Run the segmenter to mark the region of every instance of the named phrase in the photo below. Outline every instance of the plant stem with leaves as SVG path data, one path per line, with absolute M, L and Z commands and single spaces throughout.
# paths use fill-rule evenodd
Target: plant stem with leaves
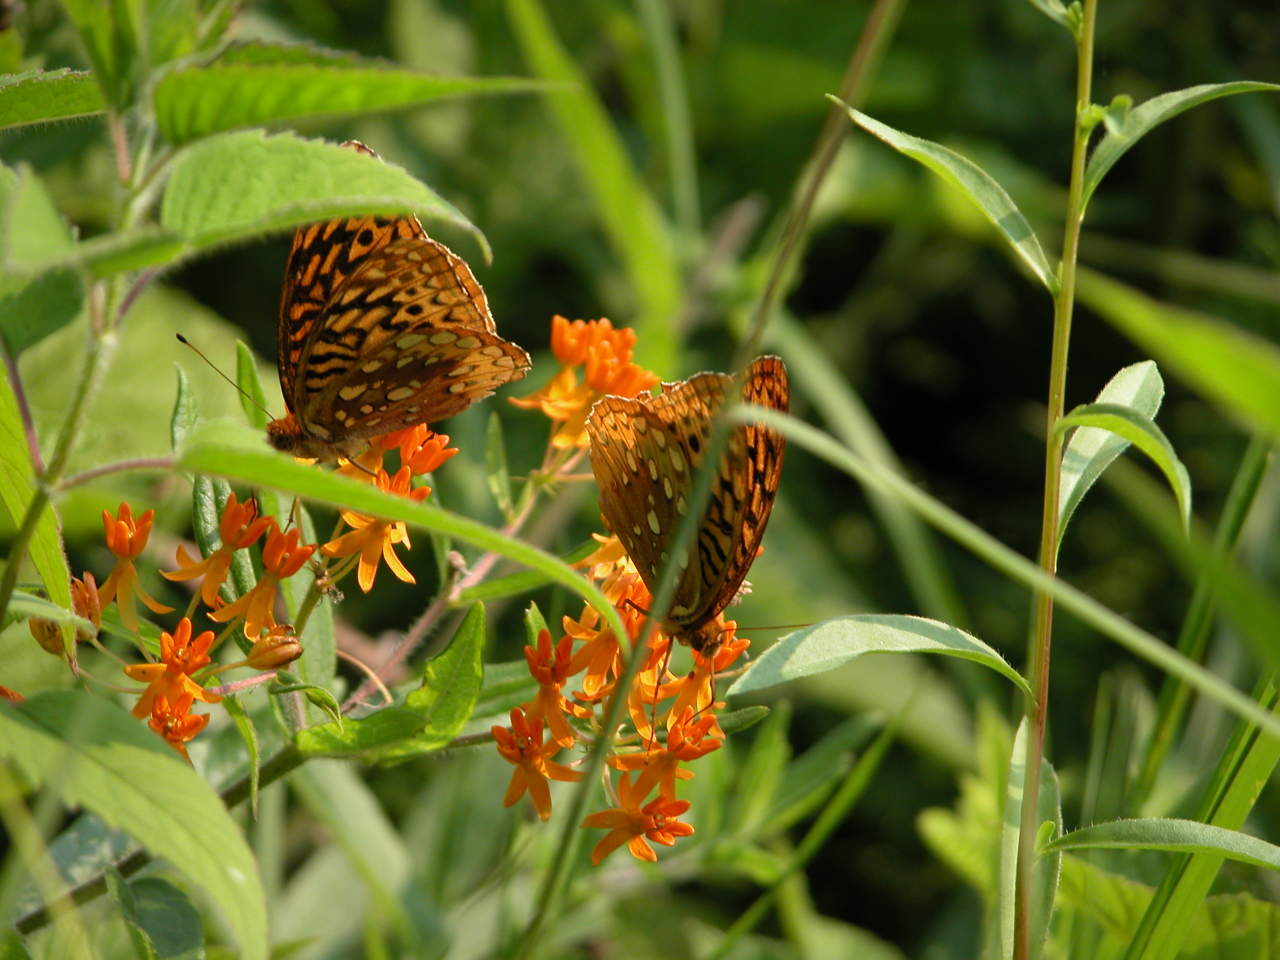
M 1058 286 L 1055 297 L 1050 377 L 1047 410 L 1044 490 L 1039 565 L 1050 576 L 1056 572 L 1059 532 L 1059 501 L 1063 437 L 1056 424 L 1063 417 L 1068 353 L 1073 312 L 1079 237 L 1084 214 L 1084 180 L 1088 143 L 1093 124 L 1085 121 L 1090 107 L 1094 34 L 1097 0 L 1085 0 L 1077 34 L 1077 82 L 1069 191 Z M 1047 724 L 1053 602 L 1048 592 L 1038 591 L 1034 601 L 1033 626 L 1028 659 L 1034 698 L 1028 705 L 1031 735 L 1028 740 L 1018 848 L 1014 925 L 1014 955 L 1017 960 L 1029 960 L 1031 953 L 1031 912 L 1041 766 Z

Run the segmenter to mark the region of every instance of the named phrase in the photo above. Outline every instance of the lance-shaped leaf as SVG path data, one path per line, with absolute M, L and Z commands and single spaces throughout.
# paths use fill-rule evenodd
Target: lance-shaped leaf
M 1128 447 L 1129 441 L 1116 433 L 1093 427 L 1081 427 L 1074 431 L 1066 445 L 1062 459 L 1059 510 L 1059 544 L 1072 515 L 1084 496 L 1109 465 Z M 1098 394 L 1097 403 L 1126 406 L 1147 419 L 1153 419 L 1158 411 L 1164 395 L 1164 385 L 1156 364 L 1151 361 L 1143 361 L 1124 368 L 1117 372 Z
M 1280 871 L 1280 847 L 1245 833 L 1195 821 L 1171 818 L 1122 819 L 1093 825 L 1068 833 L 1046 845 L 1045 849 L 1061 851 L 1096 849 L 1146 849 L 1188 853 L 1203 853 Z
M 844 106 L 853 122 L 905 155 L 917 161 L 963 192 L 992 223 L 1018 256 L 1051 293 L 1056 293 L 1059 281 L 1029 223 L 1002 186 L 989 174 L 976 164 L 952 150 L 937 143 L 909 135 L 879 122 L 831 96 L 833 101 Z
M 104 107 L 102 94 L 92 73 L 64 68 L 50 71 L 36 70 L 0 77 L 0 129 L 88 116 L 100 113 Z
M 1191 505 L 1191 489 L 1189 476 L 1167 437 L 1154 421 L 1132 407 L 1113 403 L 1094 403 L 1079 406 L 1057 422 L 1056 429 L 1061 431 L 1073 428 L 1088 428 L 1108 431 L 1141 450 L 1157 465 L 1165 476 L 1176 497 L 1184 527 L 1189 525 Z
M 1280 85 L 1253 81 L 1236 81 L 1225 83 L 1200 85 L 1155 96 L 1129 111 L 1123 123 L 1115 130 L 1109 130 L 1091 154 L 1085 169 L 1083 201 L 1086 205 L 1107 171 L 1143 136 L 1157 125 L 1197 105 L 1215 99 L 1235 94 L 1263 91 L 1280 91 Z
M 802 677 L 833 670 L 867 653 L 929 653 L 953 656 L 979 663 L 1005 676 L 1030 697 L 1031 691 L 1025 680 L 995 650 L 971 635 L 950 625 L 922 617 L 880 614 L 860 614 L 834 618 L 796 631 L 782 638 L 755 661 L 727 692 L 731 695 L 746 693 Z

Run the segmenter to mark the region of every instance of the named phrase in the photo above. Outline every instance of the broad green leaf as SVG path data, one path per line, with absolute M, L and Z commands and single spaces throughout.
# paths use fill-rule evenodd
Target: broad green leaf
M 133 915 L 131 921 L 145 931 L 151 944 L 160 960 L 201 960 L 205 954 L 204 933 L 200 914 L 185 893 L 173 884 L 159 877 L 142 877 L 128 882 L 127 887 L 131 898 Z
M 539 84 L 517 77 L 447 77 L 396 68 L 390 64 L 365 61 L 341 65 L 298 62 L 216 63 L 168 72 L 156 86 L 154 97 L 157 119 L 161 132 L 170 142 L 180 143 L 230 129 L 322 117 L 364 117 L 376 112 L 422 106 L 443 100 L 469 96 L 527 92 L 537 89 Z
M 189 251 L 187 242 L 176 232 L 148 225 L 116 233 L 106 234 L 77 243 L 41 258 L 23 260 L 11 265 L 15 274 L 32 275 L 69 267 L 82 267 L 96 277 L 102 278 L 125 272 L 172 263 Z
M 105 872 L 107 891 L 119 907 L 134 949 L 134 956 L 139 960 L 159 960 L 158 955 L 149 935 L 138 920 L 134 900 L 125 880 L 116 869 L 112 868 Z
M 971 635 L 952 626 L 921 617 L 879 614 L 859 614 L 830 619 L 786 635 L 763 653 L 728 690 L 730 696 L 762 689 L 798 678 L 833 670 L 867 653 L 928 653 L 949 655 L 979 663 L 1004 675 L 1029 696 L 1030 689 L 1025 680 L 995 650 Z
M 1185 529 L 1190 523 L 1191 499 L 1190 477 L 1167 437 L 1153 420 L 1131 407 L 1112 403 L 1093 403 L 1077 407 L 1057 422 L 1056 429 L 1084 428 L 1105 430 L 1132 444 L 1144 453 L 1160 468 L 1176 497 Z
M 15 528 L 21 527 L 35 493 L 36 477 L 29 450 L 27 437 L 16 399 L 6 374 L 0 384 L 0 505 L 7 513 Z M 63 551 L 57 518 L 51 506 L 46 505 L 40 514 L 28 547 L 28 556 L 40 579 L 51 603 L 68 611 L 72 610 L 69 569 Z M 74 632 L 70 624 L 64 622 L 62 628 L 63 640 L 69 658 L 74 650 Z M 22 563 L 27 558 L 8 555 L 8 563 Z
M 145 30 L 143 22 L 143 0 L 62 0 L 62 7 L 79 33 L 94 70 L 93 75 L 108 103 L 116 107 L 126 107 L 132 102 L 137 71 L 140 64 L 139 45 Z
M 1082 427 L 1073 432 L 1065 447 L 1062 460 L 1059 517 L 1059 545 L 1073 514 L 1087 492 L 1106 469 L 1128 446 L 1128 440 L 1108 430 Z M 1108 404 L 1119 404 L 1130 408 L 1149 420 L 1154 419 L 1164 396 L 1164 385 L 1156 364 L 1150 361 L 1141 361 L 1118 371 L 1098 394 L 1097 402 Z
M 180 235 L 192 250 L 244 240 L 330 218 L 358 214 L 416 214 L 431 221 L 449 223 L 474 235 L 487 258 L 491 255 L 483 234 L 449 203 L 399 167 L 338 145 L 287 134 L 269 135 L 253 130 L 215 135 L 184 148 L 173 161 L 160 212 L 161 226 Z
M 268 955 L 264 898 L 252 854 L 220 799 L 189 765 L 121 707 L 81 691 L 53 691 L 37 695 L 18 708 L 0 702 L 0 752 L 29 781 L 55 791 L 65 806 L 89 809 L 109 825 L 125 831 L 208 895 L 234 930 L 242 957 L 264 958 Z
M 11 354 L 16 355 L 72 321 L 80 312 L 85 298 L 80 274 L 68 269 L 55 270 L 36 277 L 27 268 L 30 263 L 61 257 L 73 246 L 70 232 L 36 174 L 24 164 L 15 171 L 0 167 L 0 269 L 0 339 Z
M 408 694 L 403 705 L 384 708 L 363 719 L 346 721 L 340 729 L 335 723 L 312 727 L 297 732 L 295 744 L 305 756 L 357 756 L 365 762 L 396 762 L 439 749 L 456 737 L 470 716 L 480 694 L 483 678 L 483 654 L 485 642 L 484 607 L 474 604 L 447 649 L 428 662 L 421 686 Z
M 1172 818 L 1148 818 L 1119 820 L 1091 825 L 1068 833 L 1047 845 L 1046 850 L 1128 849 L 1144 849 L 1209 854 L 1269 869 L 1280 870 L 1280 847 L 1245 833 L 1195 821 Z
M 104 105 L 101 92 L 92 73 L 62 69 L 47 71 L 36 71 L 0 76 L 0 129 L 88 116 L 102 112 Z
M 595 202 L 605 234 L 622 262 L 637 305 L 633 324 L 639 335 L 636 347 L 637 362 L 648 368 L 666 371 L 674 369 L 680 333 L 675 324 L 682 296 L 680 273 L 669 232 L 657 202 L 638 176 L 623 141 L 586 76 L 560 43 L 540 0 L 507 0 L 508 17 L 528 65 L 535 75 L 557 86 L 546 94 L 548 105 L 568 143 Z
M 1280 91 L 1280 85 L 1249 81 L 1236 81 L 1225 83 L 1201 85 L 1159 95 L 1130 110 L 1119 132 L 1108 132 L 1092 152 L 1087 163 L 1084 178 L 1083 204 L 1086 205 L 1104 176 L 1125 152 L 1154 127 L 1192 107 L 1211 100 L 1235 94 L 1263 91 Z
M 1166 373 L 1173 371 L 1197 390 L 1252 423 L 1260 431 L 1272 434 L 1280 433 L 1280 355 L 1280 346 L 1215 318 L 1155 300 L 1108 277 L 1083 269 L 1079 270 L 1077 291 L 1080 299 L 1156 359 Z
M 1029 223 L 1000 184 L 976 164 L 952 150 L 934 142 L 915 137 L 887 126 L 831 97 L 833 101 L 845 107 L 853 122 L 905 155 L 915 160 L 964 193 L 997 229 L 1027 266 L 1052 294 L 1056 293 L 1059 281 Z
M 369 66 L 369 61 L 349 51 L 331 49 L 304 43 L 276 43 L 260 41 L 249 41 L 230 45 L 222 52 L 217 61 L 221 65 L 302 65 L 336 67 L 346 67 Z

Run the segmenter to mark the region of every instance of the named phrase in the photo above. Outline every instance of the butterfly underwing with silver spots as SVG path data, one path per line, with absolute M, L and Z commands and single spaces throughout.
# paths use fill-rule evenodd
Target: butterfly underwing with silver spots
M 484 293 L 465 262 L 440 243 L 428 237 L 417 217 L 366 216 L 331 220 L 297 229 L 286 268 L 278 324 L 278 370 L 288 414 L 267 424 L 268 438 L 273 447 L 299 456 L 328 460 L 359 455 L 370 438 L 422 423 L 433 423 L 458 413 L 506 383 L 524 377 L 531 364 L 525 350 L 499 336 Z M 355 140 L 342 145 L 376 157 L 376 153 Z
M 696 471 L 702 463 L 714 416 L 735 384 L 735 378 L 719 373 L 699 373 L 682 382 L 664 385 L 663 393 L 630 398 L 608 395 L 595 403 L 586 423 L 591 442 L 591 462 L 600 492 L 600 506 L 606 525 L 618 537 L 651 593 L 655 592 L 664 566 L 670 561 L 668 546 L 687 510 Z M 778 431 L 759 425 L 734 426 L 712 482 L 709 499 L 686 557 L 682 559 L 674 595 L 663 626 L 664 632 L 700 651 L 714 649 L 720 641 L 716 618 L 735 599 L 760 546 L 778 488 L 785 443 Z M 741 386 L 742 401 L 786 412 L 789 404 L 788 372 L 779 356 L 761 356 L 752 363 Z

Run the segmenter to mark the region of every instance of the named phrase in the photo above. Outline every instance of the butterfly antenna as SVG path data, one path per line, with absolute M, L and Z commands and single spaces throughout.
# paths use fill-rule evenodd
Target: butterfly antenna
M 208 358 L 203 352 L 180 333 L 175 333 L 177 340 L 192 350 L 202 359 L 220 376 L 229 383 L 246 399 L 271 419 L 275 419 L 271 412 L 264 407 L 252 396 Z

